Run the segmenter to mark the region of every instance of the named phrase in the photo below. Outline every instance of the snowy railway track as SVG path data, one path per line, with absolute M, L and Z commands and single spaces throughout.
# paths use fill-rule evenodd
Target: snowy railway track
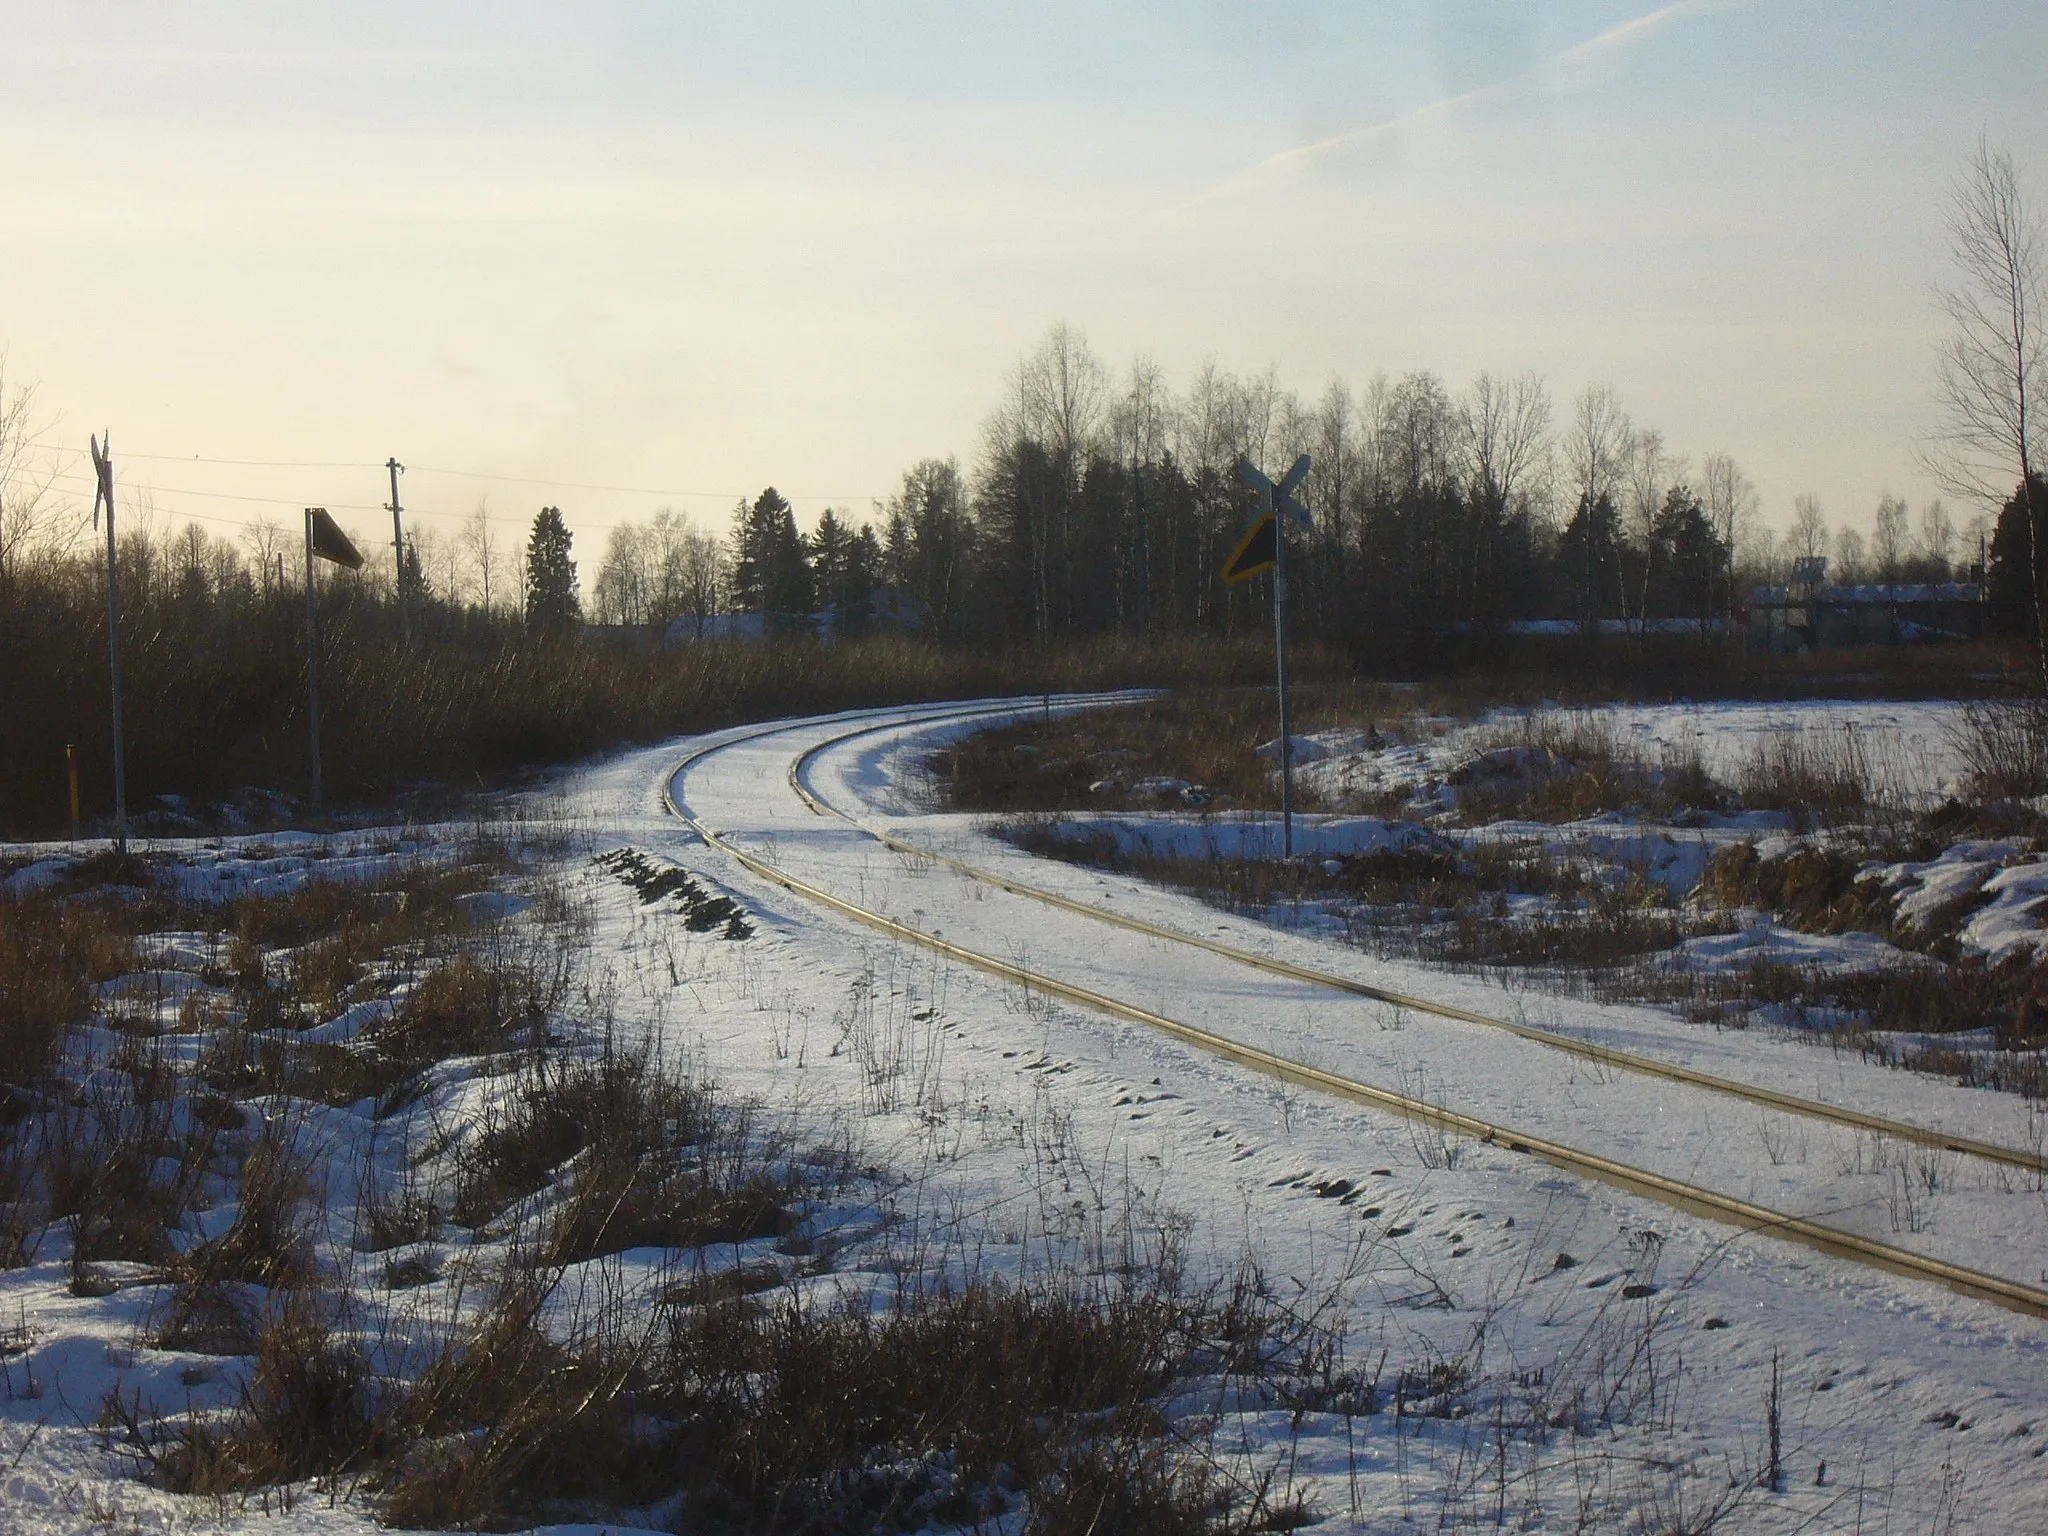
M 1390 1089 L 1288 1057 L 996 955 L 981 952 L 837 894 L 740 845 L 687 810 L 677 788 L 685 773 L 717 755 L 791 730 L 785 722 L 708 744 L 680 759 L 662 779 L 662 804 L 706 843 L 757 877 L 852 921 L 1040 994 L 1148 1028 L 1265 1077 L 1394 1114 L 1445 1133 L 1467 1137 L 1683 1212 L 1912 1280 L 1923 1281 L 2027 1315 L 2048 1318 L 2048 1290 L 1901 1247 L 1447 1107 L 1421 1095 Z M 1164 928 L 1004 878 L 869 828 L 819 798 L 804 782 L 804 771 L 823 751 L 881 731 L 1020 713 L 1020 706 L 984 704 L 903 716 L 849 730 L 805 750 L 789 765 L 788 782 L 806 806 L 906 856 L 933 861 L 986 886 L 1165 942 L 1188 945 L 1264 972 L 1515 1034 L 1537 1044 L 1691 1087 L 2009 1166 L 2040 1170 L 2041 1156 L 1718 1077 L 1540 1029 L 1413 998 Z
M 809 766 L 826 752 L 867 736 L 902 728 L 904 722 L 892 721 L 847 731 L 812 745 L 791 761 L 788 785 L 814 814 L 836 818 L 893 851 L 933 861 L 972 881 L 1147 937 L 1198 949 L 1265 973 L 1430 1015 L 1496 1030 L 1608 1067 L 1682 1084 L 1758 1105 L 2038 1174 L 2048 1174 L 2048 1154 L 1985 1141 L 1735 1080 L 1521 1022 L 1371 985 L 1346 976 L 1296 964 L 1139 919 L 1020 882 L 868 826 L 821 797 L 805 782 Z

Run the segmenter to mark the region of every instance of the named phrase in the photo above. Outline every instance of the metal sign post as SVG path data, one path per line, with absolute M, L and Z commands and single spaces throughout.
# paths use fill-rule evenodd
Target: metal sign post
M 1274 573 L 1273 587 L 1283 824 L 1283 857 L 1292 859 L 1292 751 L 1286 625 L 1287 582 L 1286 525 L 1290 520 L 1306 528 L 1310 523 L 1309 513 L 1293 496 L 1311 468 L 1311 456 L 1302 454 L 1277 485 L 1247 460 L 1238 461 L 1238 478 L 1254 495 L 1258 508 L 1243 541 L 1223 569 L 1223 580 L 1233 584 L 1269 567 Z M 1271 539 L 1269 556 L 1265 540 Z
M 304 510 L 305 534 L 305 595 L 306 599 L 310 806 L 315 817 L 320 814 L 322 797 L 320 727 L 318 680 L 318 630 L 313 520 L 316 509 L 309 507 Z
M 310 804 L 315 817 L 321 813 L 322 781 L 318 671 L 318 635 L 316 557 L 359 571 L 363 562 L 360 554 L 323 507 L 305 507 L 305 583 L 308 647 L 307 655 Z
M 95 524 L 103 504 L 106 518 L 107 599 L 115 817 L 115 846 L 117 853 L 125 857 L 127 840 L 123 714 L 116 542 L 110 435 L 105 433 L 90 441 L 96 478 L 94 508 Z

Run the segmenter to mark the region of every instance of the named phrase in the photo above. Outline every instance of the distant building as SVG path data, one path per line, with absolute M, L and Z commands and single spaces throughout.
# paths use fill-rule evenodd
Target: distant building
M 1791 584 L 1753 589 L 1743 617 L 1750 651 L 1780 653 L 1862 646 L 1972 640 L 1983 634 L 1983 589 L 1979 582 L 1832 585 L 1825 582 L 1825 558 L 1796 561 Z
M 761 641 L 766 633 L 766 622 L 763 615 L 757 612 L 680 617 L 671 621 L 663 635 L 664 648 L 672 648 L 704 641 Z

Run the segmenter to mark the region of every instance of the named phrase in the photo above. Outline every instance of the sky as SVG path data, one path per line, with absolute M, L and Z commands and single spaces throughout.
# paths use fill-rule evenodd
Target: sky
M 2011 151 L 2036 199 L 2048 200 L 2048 8 L 2035 0 L 1526 0 L 1049 0 L 1004 7 L 898 1 L 283 4 L 0 0 L 0 343 L 74 475 L 89 432 L 109 432 L 124 493 L 218 531 L 317 501 L 370 530 L 394 454 L 415 525 L 448 529 L 483 498 L 514 535 L 543 503 L 560 505 L 590 560 L 608 526 L 670 504 L 721 530 L 734 500 L 774 483 L 809 521 L 828 503 L 865 515 L 919 457 L 972 454 L 1006 372 L 1058 322 L 1076 327 L 1114 370 L 1149 355 L 1181 386 L 1206 359 L 1318 396 L 1328 383 L 1429 368 L 1460 388 L 1479 371 L 1543 373 L 1559 406 L 1601 383 L 1681 454 L 1732 453 L 1782 526 L 1798 493 L 1866 529 L 1880 494 L 1935 495 L 1913 449 L 1930 430 L 1947 189 L 1981 134 Z

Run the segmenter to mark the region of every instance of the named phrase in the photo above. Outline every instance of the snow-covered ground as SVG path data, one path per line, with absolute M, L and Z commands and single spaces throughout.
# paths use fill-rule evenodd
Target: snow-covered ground
M 1248 1461 L 1306 1490 L 1332 1529 L 1506 1528 L 1664 1531 L 1730 1502 L 1725 1529 L 1767 1531 L 2048 1530 L 2048 1323 L 1724 1227 L 1578 1180 L 1501 1148 L 1430 1135 L 1399 1120 L 1274 1084 L 1135 1026 L 1091 1015 L 837 920 L 702 844 L 663 810 L 662 789 L 688 742 L 622 754 L 560 780 L 545 813 L 575 844 L 553 857 L 591 914 L 588 960 L 615 1017 L 794 1122 L 850 1130 L 884 1180 L 870 1210 L 847 1209 L 846 1276 L 895 1274 L 906 1259 L 1015 1275 L 1058 1260 L 1104 1265 L 1120 1244 L 1177 1236 L 1196 1275 L 1225 1276 L 1252 1261 L 1287 1295 L 1345 1318 L 1344 1368 L 1382 1382 L 1379 1412 L 1345 1417 L 1324 1400 L 1251 1410 L 1230 1428 Z M 1573 1061 L 1498 1033 L 1292 984 L 992 890 L 807 810 L 784 778 L 798 752 L 851 726 L 841 717 L 739 740 L 676 779 L 675 795 L 694 816 L 793 874 L 935 935 L 1298 1058 L 1759 1202 L 2037 1285 L 2048 1283 L 2048 1198 L 2039 1181 Z M 891 833 L 1081 900 L 1487 1014 L 1505 1014 L 1726 1076 L 2022 1147 L 2048 1142 L 2048 1124 L 2015 1098 L 1885 1069 L 1771 1031 L 1713 1032 L 1646 1008 L 1595 1006 L 1336 948 L 1110 874 L 1030 858 L 963 818 L 920 809 L 921 756 L 953 730 L 906 709 L 863 717 L 906 724 L 826 752 L 809 781 L 828 801 Z M 372 1529 L 364 1504 L 301 1493 L 288 1513 L 173 1499 L 142 1484 L 93 1424 L 107 1390 L 144 1388 L 169 1412 L 228 1385 L 191 1387 L 140 1341 L 142 1291 L 94 1301 L 67 1295 L 59 1240 L 30 1268 L 0 1273 L 0 1332 L 10 1329 L 0 1427 L 0 1527 L 12 1530 Z M 652 912 L 589 857 L 628 846 L 677 865 L 746 908 L 756 936 L 739 944 Z M 220 886 L 303 872 L 254 868 L 313 848 L 180 848 L 180 864 L 251 867 L 204 877 Z M 1435 1417 L 1390 1411 L 1400 1372 L 1462 1382 Z M 167 938 L 150 951 L 152 996 L 172 997 L 202 959 Z M 1773 1377 L 1779 1379 L 1784 1491 L 1759 1489 Z M 433 857 L 431 849 L 370 840 L 332 858 Z M 1538 1400 L 1560 1417 L 1532 1434 L 1500 1431 Z M 1937 707 L 1905 707 L 1930 732 Z
M 1397 732 L 1332 731 L 1297 737 L 1298 783 L 1333 805 L 1361 796 L 1415 791 L 1441 785 L 1483 750 L 1547 730 L 1587 729 L 1648 764 L 1697 758 L 1710 777 L 1735 784 L 1760 752 L 1797 742 L 1824 751 L 1852 750 L 1860 755 L 1880 791 L 1920 803 L 1951 793 L 1966 767 L 1956 736 L 1967 706 L 1951 701 L 1802 701 L 1621 704 L 1581 708 L 1499 709 L 1468 719 L 1421 717 L 1403 723 Z

